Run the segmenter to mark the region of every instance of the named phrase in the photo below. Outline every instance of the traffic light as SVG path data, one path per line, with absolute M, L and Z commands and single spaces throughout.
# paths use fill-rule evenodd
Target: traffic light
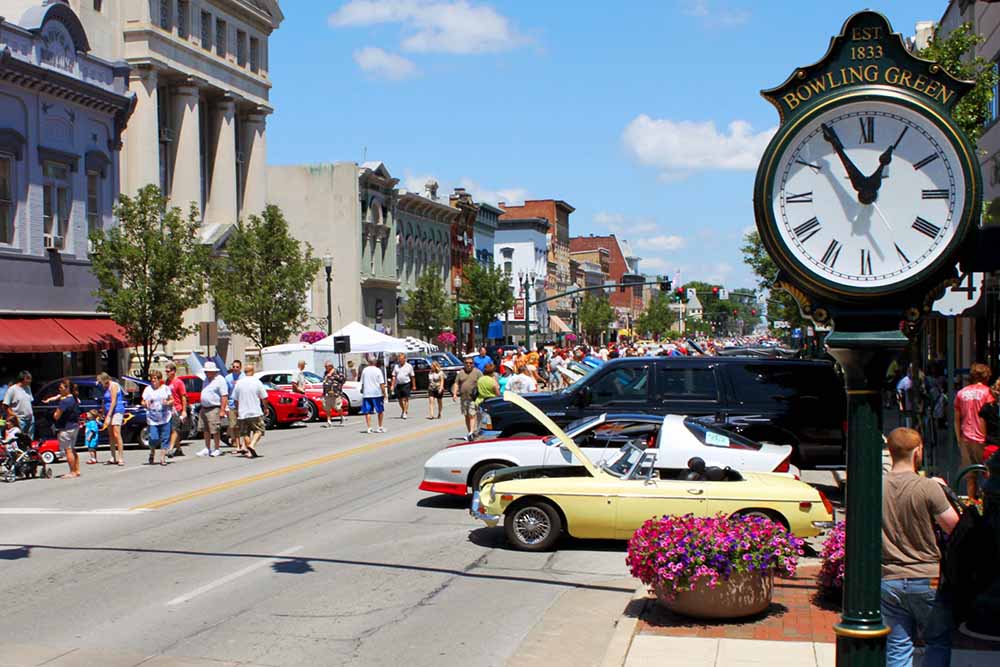
M 732 313 L 734 317 L 738 315 L 738 309 L 733 309 Z
M 757 310 L 755 309 L 751 309 L 751 314 L 752 316 L 756 316 L 757 314 Z
M 713 296 L 718 296 L 719 292 L 719 287 L 715 286 L 712 287 L 712 292 Z
M 659 289 L 663 292 L 670 292 L 671 290 L 672 284 L 670 279 L 665 277 L 660 277 Z

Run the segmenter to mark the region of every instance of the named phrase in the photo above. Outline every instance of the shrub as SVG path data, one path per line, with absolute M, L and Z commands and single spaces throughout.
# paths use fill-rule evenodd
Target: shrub
M 732 574 L 742 572 L 773 573 L 783 577 L 794 576 L 804 541 L 791 535 L 781 524 L 762 517 L 727 517 L 720 514 L 713 517 L 696 517 L 690 514 L 682 516 L 665 516 L 648 520 L 635 533 L 628 543 L 627 562 L 631 574 L 648 586 L 656 588 L 658 593 L 671 598 L 681 591 L 694 590 L 699 584 L 712 589 L 728 579 Z
M 845 522 L 837 522 L 824 542 L 821 552 L 822 564 L 817 579 L 818 586 L 823 593 L 832 597 L 842 593 L 845 570 L 845 549 L 846 545 L 845 538 Z
M 436 339 L 438 344 L 444 347 L 448 347 L 455 344 L 457 342 L 457 338 L 455 334 L 451 332 L 445 331 L 439 334 Z
M 300 334 L 300 342 L 312 344 L 326 338 L 326 334 L 321 331 L 307 331 Z

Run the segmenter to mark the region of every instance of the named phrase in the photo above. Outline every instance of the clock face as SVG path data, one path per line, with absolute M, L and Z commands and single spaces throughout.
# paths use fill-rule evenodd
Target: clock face
M 900 104 L 867 100 L 841 104 L 812 117 L 789 137 L 777 163 L 770 200 L 778 234 L 790 255 L 804 270 L 854 292 L 887 290 L 930 267 L 948 248 L 962 221 L 966 194 L 965 176 L 955 144 L 944 131 L 922 114 Z

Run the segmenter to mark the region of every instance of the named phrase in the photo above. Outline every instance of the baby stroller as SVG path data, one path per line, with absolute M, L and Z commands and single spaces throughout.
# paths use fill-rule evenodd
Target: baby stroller
M 15 440 L 6 444 L 2 460 L 0 464 L 0 477 L 5 482 L 13 482 L 19 479 L 25 479 L 38 477 L 51 478 L 52 472 L 42 459 L 38 451 L 32 444 L 31 438 L 26 434 L 18 434 Z

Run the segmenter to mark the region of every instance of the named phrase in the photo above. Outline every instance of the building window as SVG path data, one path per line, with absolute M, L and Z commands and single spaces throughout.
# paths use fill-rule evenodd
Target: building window
M 247 63 L 247 56 L 246 33 L 238 29 L 236 35 L 237 43 L 236 41 L 237 63 L 240 67 L 245 67 Z
M 210 13 L 202 11 L 200 15 L 201 19 L 200 33 L 201 37 L 201 45 L 203 49 L 210 50 L 212 45 L 211 30 L 212 17 Z
M 14 158 L 9 155 L 0 155 L 0 244 L 14 244 L 15 205 L 13 177 L 14 167 Z
M 103 3 L 102 0 L 93 0 L 93 10 L 96 12 L 101 12 Z
M 161 28 L 168 31 L 171 30 L 171 13 L 170 0 L 160 0 L 160 12 L 159 23 Z
M 1000 115 L 1000 82 L 993 84 L 992 92 L 992 96 L 989 104 L 987 116 L 985 122 L 986 125 L 992 124 Z M 994 62 L 992 67 L 995 78 L 1000 72 L 1000 64 Z
M 88 236 L 101 229 L 100 193 L 101 179 L 99 171 L 87 171 L 87 188 L 86 213 Z
M 61 249 L 65 248 L 65 238 L 69 229 L 70 208 L 72 200 L 70 186 L 70 171 L 68 165 L 52 162 L 45 162 L 43 168 L 43 233 L 53 238 L 54 247 Z
M 190 11 L 189 13 L 190 6 L 188 0 L 177 0 L 177 5 L 176 20 L 178 37 L 182 39 L 188 39 L 190 33 L 189 29 Z
M 227 28 L 225 20 L 220 19 L 216 19 L 215 25 L 216 37 L 216 52 L 218 56 L 225 58 L 227 53 L 227 37 L 226 32 Z
M 249 48 L 250 68 L 252 72 L 257 73 L 260 69 L 260 51 L 258 38 L 251 37 L 249 41 Z

